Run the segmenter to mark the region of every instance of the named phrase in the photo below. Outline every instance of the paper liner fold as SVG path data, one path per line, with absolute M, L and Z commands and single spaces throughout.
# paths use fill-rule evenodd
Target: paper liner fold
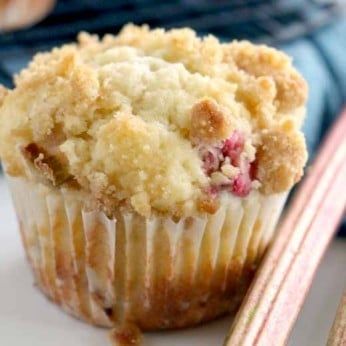
M 107 327 L 124 320 L 135 323 L 144 330 L 185 327 L 212 319 L 236 308 L 244 293 L 255 269 L 267 246 L 284 203 L 287 194 L 267 196 L 254 192 L 244 199 L 232 197 L 224 198 L 218 211 L 213 215 L 206 214 L 199 217 L 187 217 L 175 222 L 169 217 L 154 217 L 147 219 L 135 213 L 117 211 L 111 220 L 102 211 L 84 211 L 82 196 L 77 192 L 66 189 L 54 189 L 26 179 L 9 178 L 13 198 L 19 221 L 24 245 L 38 284 L 44 293 L 68 312 L 91 323 Z

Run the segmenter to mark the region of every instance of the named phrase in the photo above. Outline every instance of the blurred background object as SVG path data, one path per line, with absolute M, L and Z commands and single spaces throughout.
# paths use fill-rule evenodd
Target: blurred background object
M 15 30 L 20 28 L 27 27 L 37 22 L 47 15 L 47 14 L 53 7 L 55 0 L 0 0 L 0 31 L 4 31 Z
M 72 40 L 77 32 L 81 30 L 97 32 L 101 34 L 116 31 L 126 22 L 147 23 L 151 26 L 161 26 L 166 28 L 188 26 L 192 27 L 201 34 L 212 33 L 219 37 L 248 39 L 269 42 L 281 42 L 304 35 L 329 22 L 340 12 L 341 3 L 339 1 L 295 0 L 145 0 L 59 0 L 53 13 L 39 25 L 25 33 L 19 33 L 13 37 L 23 45 L 38 37 L 40 41 L 50 39 L 60 42 Z M 44 7 L 48 0 L 0 0 L 12 8 L 25 8 L 29 4 L 36 7 Z M 31 10 L 26 12 L 28 16 L 36 11 Z

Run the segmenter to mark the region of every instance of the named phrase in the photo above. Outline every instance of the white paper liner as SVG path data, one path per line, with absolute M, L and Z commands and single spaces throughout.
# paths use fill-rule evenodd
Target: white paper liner
M 265 196 L 253 191 L 247 198 L 240 199 L 232 196 L 224 197 L 218 210 L 214 215 L 207 214 L 202 217 L 184 218 L 177 222 L 168 217 L 154 217 L 147 219 L 137 214 L 117 212 L 113 220 L 100 211 L 84 211 L 82 195 L 71 190 L 50 188 L 42 184 L 23 179 L 8 177 L 19 222 L 24 246 L 39 286 L 46 295 L 76 317 L 101 326 L 111 326 L 117 322 L 125 320 L 135 323 L 144 330 L 184 327 L 214 318 L 236 307 L 244 292 L 253 271 L 268 245 L 285 201 L 287 194 Z

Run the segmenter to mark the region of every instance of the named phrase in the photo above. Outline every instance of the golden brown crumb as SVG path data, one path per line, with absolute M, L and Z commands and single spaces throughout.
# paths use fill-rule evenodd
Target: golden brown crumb
M 257 169 L 257 177 L 262 183 L 261 189 L 263 193 L 269 194 L 282 192 L 288 190 L 295 183 L 299 181 L 303 173 L 303 168 L 306 162 L 307 155 L 304 138 L 302 134 L 294 132 L 285 132 L 281 130 L 270 130 L 264 132 L 261 137 L 262 143 L 259 147 L 257 153 L 257 160 L 258 164 Z
M 250 112 L 254 122 L 256 122 L 258 127 L 267 128 L 272 121 L 275 113 L 275 97 L 277 92 L 276 87 L 274 80 L 270 77 L 266 76 L 262 76 L 255 79 L 251 78 L 245 83 L 240 84 L 236 94 L 237 98 L 242 101 Z
M 219 140 L 224 139 L 230 134 L 230 126 L 228 117 L 225 115 L 214 101 L 207 99 L 205 99 L 198 102 L 192 107 L 191 114 L 191 138 L 196 141 L 206 141 L 206 142 Z
M 267 46 L 255 46 L 248 42 L 233 42 L 227 48 L 227 52 L 241 69 L 256 77 L 267 76 L 272 77 L 275 82 L 277 90 L 276 100 L 278 104 L 279 111 L 284 112 L 288 112 L 304 105 L 307 97 L 307 85 L 305 81 L 295 70 L 291 68 L 291 63 L 289 58 L 285 54 Z
M 198 210 L 204 213 L 205 212 L 210 214 L 214 214 L 217 210 L 219 206 L 218 202 L 217 200 L 205 195 L 200 198 L 198 202 Z
M 142 345 L 142 343 L 143 339 L 142 334 L 138 327 L 137 327 L 133 324 L 128 323 L 118 326 L 117 326 L 110 331 L 109 335 L 111 342 L 113 346 L 138 346 Z
M 277 99 L 279 103 L 279 110 L 283 112 L 289 112 L 294 109 L 300 107 L 305 104 L 307 97 L 307 85 L 305 81 L 299 74 L 294 71 L 293 70 L 290 74 L 286 73 L 278 74 L 274 77 L 276 83 L 277 89 Z

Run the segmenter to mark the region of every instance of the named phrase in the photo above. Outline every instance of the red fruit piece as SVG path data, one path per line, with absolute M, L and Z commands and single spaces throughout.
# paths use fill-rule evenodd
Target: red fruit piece
M 232 191 L 235 195 L 240 197 L 244 197 L 248 195 L 251 189 L 251 180 L 249 176 L 248 172 L 246 173 L 240 173 L 233 181 L 232 187 Z
M 239 157 L 243 149 L 244 145 L 244 137 L 240 132 L 236 131 L 234 131 L 231 136 L 224 143 L 224 145 L 222 149 L 222 152 L 225 157 L 229 157 L 233 165 L 238 166 L 239 162 Z

